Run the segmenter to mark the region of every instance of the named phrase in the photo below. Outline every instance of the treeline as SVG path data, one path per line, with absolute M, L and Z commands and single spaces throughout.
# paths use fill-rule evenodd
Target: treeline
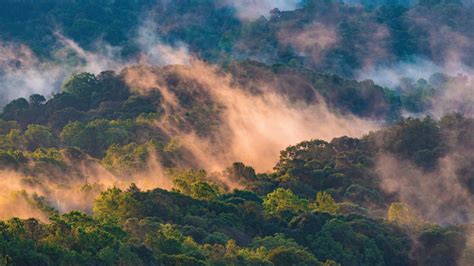
M 343 137 L 327 142 L 319 140 L 306 141 L 283 150 L 273 173 L 259 175 L 250 167 L 237 162 L 224 171 L 226 178 L 243 184 L 240 190 L 227 190 L 203 170 L 170 169 L 169 174 L 173 181 L 173 191 L 158 189 L 144 191 L 132 184 L 127 190 L 112 188 L 102 192 L 96 199 L 91 214 L 76 212 L 59 214 L 52 203 L 40 198 L 31 198 L 31 204 L 50 214 L 50 223 L 44 224 L 33 218 L 24 220 L 14 218 L 0 223 L 1 232 L 0 251 L 3 263 L 44 265 L 57 264 L 151 265 L 155 264 L 174 265 L 227 265 L 231 264 L 252 265 L 339 265 L 451 265 L 472 260 L 467 241 L 469 226 L 440 226 L 423 218 L 423 210 L 415 210 L 404 204 L 398 202 L 399 198 L 380 189 L 380 178 L 373 168 L 377 154 L 388 153 L 418 165 L 428 173 L 437 170 L 436 160 L 450 151 L 453 139 L 472 147 L 474 120 L 453 114 L 437 122 L 430 119 L 410 119 L 402 121 L 393 127 L 370 134 L 361 139 Z M 27 160 L 40 161 L 45 169 L 60 162 L 65 153 L 55 153 L 53 149 L 39 148 Z M 119 161 L 130 167 L 134 163 L 128 152 Z M 473 161 L 471 157 L 467 168 L 460 171 L 462 177 L 467 178 Z M 46 150 L 50 155 L 43 157 L 35 156 Z M 468 187 L 472 180 L 461 180 Z M 428 175 L 414 177 L 420 181 Z M 40 173 L 34 170 L 31 175 Z
M 465 76 L 452 77 L 439 73 L 433 75 L 428 79 L 413 80 L 406 78 L 394 91 L 377 85 L 372 80 L 358 81 L 345 79 L 335 75 L 325 74 L 299 67 L 284 65 L 269 66 L 253 61 L 247 60 L 240 62 L 230 62 L 222 65 L 225 74 L 230 74 L 235 84 L 251 92 L 259 91 L 261 86 L 265 86 L 295 102 L 315 103 L 322 99 L 333 109 L 340 113 L 351 114 L 361 117 L 385 120 L 389 122 L 397 121 L 405 110 L 415 114 L 433 110 L 436 99 L 443 96 L 451 87 L 466 88 L 470 84 Z M 62 89 L 48 100 L 42 95 L 31 95 L 29 99 L 21 98 L 12 101 L 4 106 L 0 118 L 7 121 L 16 121 L 23 130 L 30 124 L 44 125 L 50 127 L 54 133 L 59 133 L 69 122 L 76 121 L 87 123 L 97 119 L 120 120 L 135 119 L 141 115 L 152 115 L 156 118 L 163 114 L 163 97 L 157 89 L 144 94 L 134 90 L 125 80 L 126 68 L 120 73 L 105 71 L 97 75 L 86 73 L 76 73 L 63 83 Z M 205 132 L 209 126 L 203 118 L 214 120 L 219 108 L 194 79 L 187 80 L 183 77 L 176 77 L 182 67 L 175 68 L 159 67 L 151 69 L 153 73 L 160 77 L 177 97 L 181 106 L 185 107 L 186 112 L 180 120 L 185 124 L 191 124 L 195 130 Z M 200 112 L 206 112 L 207 117 L 200 116 Z
M 331 141 L 309 140 L 283 150 L 272 172 L 259 174 L 250 166 L 236 162 L 220 173 L 202 171 L 189 156 L 189 143 L 182 143 L 154 122 L 168 118 L 181 130 L 212 137 L 213 128 L 220 124 L 219 109 L 197 84 L 176 75 L 175 68 L 153 68 L 164 80 L 182 108 L 169 117 L 163 96 L 156 90 L 145 94 L 136 92 L 125 83 L 123 73 L 104 72 L 96 76 L 88 73 L 75 74 L 63 84 L 62 91 L 48 100 L 37 94 L 27 99 L 17 99 L 6 105 L 0 116 L 0 169 L 16 174 L 25 188 L 19 195 L 28 205 L 50 217 L 48 224 L 35 219 L 13 218 L 0 223 L 0 255 L 2 264 L 21 264 L 48 265 L 54 264 L 195 265 L 263 265 L 451 265 L 472 261 L 472 249 L 468 241 L 470 225 L 438 226 L 435 217 L 411 202 L 405 202 L 401 192 L 384 190 L 382 184 L 384 178 L 378 169 L 380 156 L 387 155 L 415 168 L 421 174 L 409 177 L 422 184 L 443 179 L 441 160 L 455 154 L 463 164 L 455 165 L 457 182 L 472 197 L 474 180 L 472 174 L 474 139 L 474 119 L 451 113 L 438 121 L 428 117 L 399 119 L 389 127 L 368 134 L 360 139 L 345 137 L 336 138 Z M 318 93 L 339 111 L 370 117 L 381 111 L 399 109 L 404 100 L 399 94 L 395 107 L 387 100 L 387 90 L 368 82 L 357 82 L 296 68 L 277 66 L 269 67 L 252 62 L 225 65 L 225 71 L 232 74 L 234 83 L 252 91 L 258 84 L 258 78 L 278 85 L 273 87 L 291 100 L 318 101 Z M 160 189 L 144 190 L 133 184 L 127 189 L 105 188 L 84 173 L 84 168 L 102 167 L 124 182 L 131 176 L 146 172 L 152 158 L 159 158 L 160 165 L 172 183 L 170 191 Z M 89 197 L 97 197 L 90 209 L 63 213 L 59 204 L 44 196 L 29 192 L 28 188 L 36 188 L 52 183 L 64 186 L 81 184 L 79 190 Z M 305 79 L 315 87 L 298 86 L 299 92 L 287 88 L 281 80 Z M 448 202 L 440 213 L 456 212 L 456 203 Z M 353 92 L 351 99 L 338 95 L 349 89 Z M 376 98 L 385 109 L 372 109 Z M 360 99 L 352 104 L 348 102 L 359 95 Z

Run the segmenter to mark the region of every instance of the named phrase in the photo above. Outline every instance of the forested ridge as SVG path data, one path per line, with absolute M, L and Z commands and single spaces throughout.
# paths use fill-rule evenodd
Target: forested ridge
M 3 1 L 0 5 L 0 251 L 0 265 L 432 265 L 472 265 L 474 261 L 474 91 L 472 86 L 474 6 L 470 1 L 421 0 L 417 1 L 345 1 L 315 0 L 250 3 L 245 1 L 183 0 L 172 1 L 128 0 Z
M 55 34 L 60 33 L 71 38 L 84 48 L 93 49 L 105 44 L 120 47 L 120 56 L 133 57 L 140 53 L 140 44 L 136 42 L 139 34 L 138 26 L 143 25 L 148 11 L 156 24 L 153 30 L 164 43 L 175 44 L 184 43 L 203 59 L 214 61 L 225 61 L 231 59 L 257 59 L 271 64 L 276 63 L 305 66 L 350 77 L 360 68 L 368 64 L 391 63 L 401 60 L 432 59 L 435 63 L 449 60 L 453 57 L 472 67 L 472 28 L 474 21 L 472 14 L 472 2 L 459 0 L 450 1 L 436 0 L 421 0 L 411 5 L 406 1 L 351 1 L 363 3 L 356 5 L 346 4 L 340 1 L 305 0 L 296 5 L 294 11 L 266 10 L 254 20 L 239 20 L 233 5 L 211 0 L 200 1 L 178 0 L 170 4 L 166 1 L 139 0 L 135 1 L 110 0 L 96 1 L 77 1 L 71 0 L 55 1 L 47 0 L 39 2 L 24 0 L 20 1 L 4 1 L 1 16 L 1 40 L 28 45 L 38 56 L 54 58 L 64 46 Z M 452 51 L 463 53 L 455 56 Z

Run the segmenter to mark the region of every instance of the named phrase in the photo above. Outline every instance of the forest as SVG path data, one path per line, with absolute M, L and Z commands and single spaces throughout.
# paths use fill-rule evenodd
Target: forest
M 0 5 L 0 265 L 325 265 L 451 265 L 468 266 L 474 264 L 474 51 L 474 2 L 458 0 L 385 1 L 291 0 L 284 1 L 212 0 L 4 0 Z

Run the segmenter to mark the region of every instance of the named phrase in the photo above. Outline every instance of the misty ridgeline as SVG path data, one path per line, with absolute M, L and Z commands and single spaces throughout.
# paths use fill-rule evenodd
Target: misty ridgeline
M 4 0 L 0 7 L 0 265 L 449 265 L 474 266 L 474 2 L 465 0 L 358 0 L 204 0 L 24 1 Z

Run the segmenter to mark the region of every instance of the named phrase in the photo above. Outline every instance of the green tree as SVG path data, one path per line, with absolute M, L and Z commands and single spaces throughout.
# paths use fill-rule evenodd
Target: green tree
M 196 199 L 205 200 L 209 201 L 215 199 L 219 194 L 219 188 L 216 186 L 204 181 L 199 181 L 194 183 L 193 183 L 191 187 L 191 197 L 192 197 Z
M 264 252 L 262 254 L 266 260 L 271 261 L 275 265 L 315 265 L 319 264 L 319 263 L 313 254 L 309 252 L 306 248 L 298 244 L 295 240 L 290 238 L 286 238 L 282 233 L 269 236 L 262 238 L 257 237 L 253 240 L 250 246 L 252 248 L 258 253 Z
M 147 163 L 150 156 L 150 152 L 148 144 L 139 145 L 135 143 L 129 143 L 129 144 L 122 146 L 115 144 L 108 148 L 104 157 L 102 160 L 102 164 L 108 169 L 113 172 L 122 175 L 126 175 L 146 170 Z
M 175 169 L 169 169 L 167 174 L 171 177 L 174 186 L 173 189 L 181 193 L 192 197 L 196 199 L 207 200 L 211 200 L 216 198 L 220 194 L 221 190 L 218 185 L 208 179 L 207 174 L 205 170 L 197 170 L 191 169 L 187 170 Z
M 412 209 L 411 209 L 406 205 L 402 203 L 392 203 L 389 207 L 387 214 L 387 216 L 388 220 L 394 222 L 398 223 L 402 225 L 418 228 L 422 226 L 423 226 L 424 223 L 422 219 L 418 218 Z
M 333 198 L 329 193 L 322 191 L 321 191 L 317 193 L 315 202 L 311 204 L 311 208 L 316 211 L 321 212 L 325 212 L 333 214 L 335 214 L 338 212 L 339 208 L 338 204 L 337 204 Z
M 294 194 L 290 189 L 279 188 L 274 191 L 266 195 L 263 202 L 263 206 L 267 214 L 271 215 L 275 215 L 277 216 L 283 213 L 283 212 L 288 211 L 296 214 L 308 211 L 309 209 L 309 205 L 307 200 L 300 198 Z
M 112 188 L 103 192 L 95 199 L 93 209 L 93 215 L 96 219 L 114 224 L 115 223 L 123 222 L 127 219 L 133 217 L 137 217 L 142 209 L 143 208 L 142 204 L 133 197 L 131 192 L 124 192 L 117 188 Z
M 25 137 L 28 142 L 28 147 L 33 150 L 39 147 L 41 147 L 48 148 L 57 146 L 58 142 L 57 138 L 55 137 L 49 128 L 44 126 L 31 124 L 32 125 L 28 125 L 27 129 L 24 134 Z
M 39 94 L 34 94 L 29 97 L 29 101 L 32 106 L 36 106 L 37 107 L 46 102 L 46 98 L 43 96 Z
M 62 86 L 61 90 L 71 94 L 82 100 L 90 101 L 94 92 L 99 89 L 98 86 L 98 82 L 94 74 L 84 72 L 83 73 L 73 74 Z
M 4 135 L 9 133 L 10 131 L 14 129 L 19 130 L 20 128 L 17 122 L 15 121 L 8 121 L 0 120 L 0 135 Z
M 8 150 L 9 149 L 23 149 L 25 145 L 26 141 L 24 137 L 23 135 L 22 137 L 20 130 L 18 129 L 12 129 L 5 135 L 0 135 L 0 148 Z
M 28 101 L 24 98 L 20 98 L 15 100 L 14 100 L 7 104 L 3 109 L 4 114 L 7 113 L 12 113 L 12 114 L 22 110 L 28 109 L 29 107 Z
M 71 147 L 86 148 L 88 143 L 91 141 L 91 132 L 87 129 L 86 124 L 78 121 L 74 121 L 66 125 L 62 130 L 60 134 L 60 137 L 63 143 Z
M 350 224 L 338 219 L 330 219 L 317 234 L 308 236 L 306 237 L 311 240 L 309 246 L 311 247 L 311 251 L 321 260 L 332 260 L 340 263 L 343 265 L 384 265 L 384 259 L 382 251 L 377 246 L 374 240 L 363 234 L 354 231 Z

